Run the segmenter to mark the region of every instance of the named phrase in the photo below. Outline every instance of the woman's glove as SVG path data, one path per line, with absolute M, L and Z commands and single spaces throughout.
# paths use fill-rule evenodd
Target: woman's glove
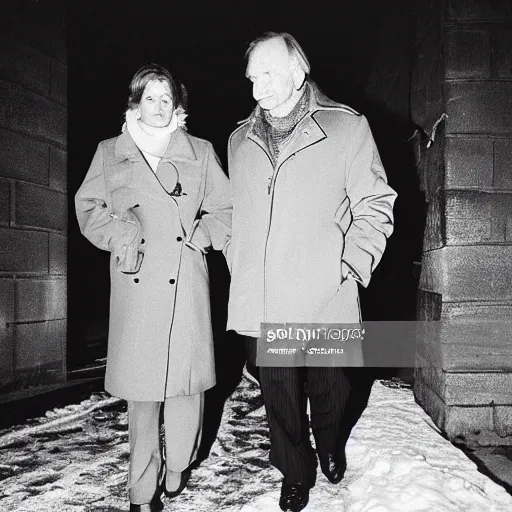
M 143 260 L 143 250 L 140 246 L 141 236 L 141 226 L 138 217 L 130 207 L 120 215 L 113 213 L 109 215 L 113 218 L 115 225 L 115 233 L 111 241 L 113 248 L 112 253 L 118 269 L 124 273 L 135 273 L 139 271 Z

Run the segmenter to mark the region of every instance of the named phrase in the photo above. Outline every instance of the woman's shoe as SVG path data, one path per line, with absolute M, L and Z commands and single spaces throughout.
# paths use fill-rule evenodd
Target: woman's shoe
M 161 512 L 164 508 L 159 496 L 155 496 L 152 501 L 148 504 L 134 504 L 130 503 L 130 512 Z
M 168 491 L 166 488 L 166 479 L 164 478 L 162 485 L 163 492 L 167 498 L 174 498 L 179 495 L 183 491 L 187 484 L 191 474 L 189 468 L 181 473 L 181 478 L 179 486 L 176 490 L 172 491 Z

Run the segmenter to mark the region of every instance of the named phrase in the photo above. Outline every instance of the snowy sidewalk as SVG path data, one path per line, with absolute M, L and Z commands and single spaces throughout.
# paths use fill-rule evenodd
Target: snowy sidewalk
M 399 511 L 460 512 L 503 512 L 512 510 L 512 497 L 505 490 L 477 471 L 476 465 L 438 433 L 429 418 L 415 402 L 410 389 L 387 387 L 378 381 L 373 386 L 369 404 L 353 431 L 347 446 L 348 469 L 344 480 L 335 487 L 320 473 L 305 511 L 376 512 Z M 129 509 L 126 494 L 126 476 L 129 458 L 126 407 L 124 402 L 101 395 L 95 395 L 80 404 L 48 412 L 46 417 L 0 433 L 0 512 L 123 512 Z M 268 464 L 268 431 L 259 390 L 255 384 L 244 378 L 237 390 L 226 404 L 222 423 L 210 456 L 192 475 L 188 488 L 175 500 L 164 499 L 165 511 L 202 512 L 233 512 L 278 511 L 281 474 Z

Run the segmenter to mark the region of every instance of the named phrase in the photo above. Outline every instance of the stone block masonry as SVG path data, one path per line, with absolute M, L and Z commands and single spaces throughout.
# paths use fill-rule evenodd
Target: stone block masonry
M 66 376 L 67 281 L 66 276 L 67 203 L 67 56 L 63 24 L 65 13 L 59 11 L 58 3 L 8 0 L 2 6 L 0 72 L 0 135 L 2 142 L 0 149 L 0 394 L 45 384 L 63 382 Z
M 442 111 L 447 114 L 441 138 L 436 140 L 441 157 L 424 159 L 422 174 L 426 190 L 433 190 L 430 207 L 431 217 L 426 229 L 418 305 L 419 319 L 462 322 L 460 328 L 450 329 L 419 351 L 415 383 L 416 398 L 450 438 L 483 444 L 512 444 L 512 396 L 509 391 L 512 380 L 511 349 L 510 329 L 486 327 L 488 321 L 510 322 L 512 307 L 512 5 L 508 0 L 447 0 L 444 18 L 437 30 L 442 34 L 444 69 L 438 85 L 443 90 Z M 425 98 L 413 91 L 413 104 L 418 104 L 417 111 L 429 110 Z M 417 67 L 425 68 L 425 63 L 419 58 Z M 430 67 L 434 67 L 432 56 Z

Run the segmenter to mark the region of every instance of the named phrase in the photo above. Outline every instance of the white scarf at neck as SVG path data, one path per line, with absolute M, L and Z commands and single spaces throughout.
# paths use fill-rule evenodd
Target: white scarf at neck
M 140 150 L 159 158 L 163 157 L 167 149 L 172 133 L 178 128 L 178 116 L 174 113 L 170 123 L 165 127 L 152 127 L 140 121 L 137 117 L 137 109 L 128 109 L 125 114 L 126 120 L 126 128 L 137 146 Z

